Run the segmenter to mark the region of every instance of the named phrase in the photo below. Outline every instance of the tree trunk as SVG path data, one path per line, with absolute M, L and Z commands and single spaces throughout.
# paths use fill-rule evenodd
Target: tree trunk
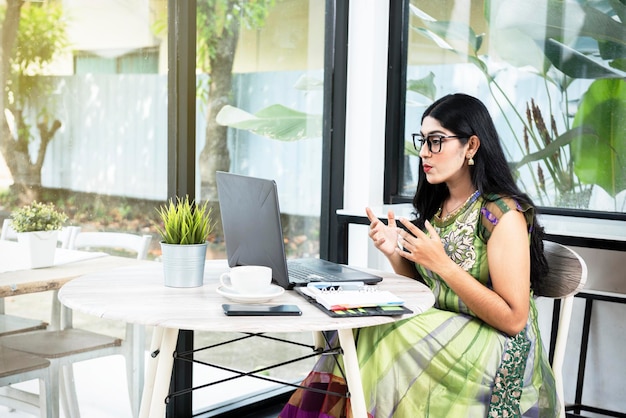
M 61 126 L 60 120 L 54 120 L 50 126 L 44 121 L 37 123 L 40 141 L 35 160 L 31 161 L 29 150 L 30 132 L 21 110 L 14 109 L 13 112 L 17 134 L 17 139 L 15 139 L 7 127 L 1 146 L 2 153 L 5 157 L 6 163 L 12 175 L 14 184 L 25 188 L 32 187 L 40 188 L 41 184 L 41 172 L 48 146 L 55 134 Z M 3 122 L 6 124 L 6 117 Z
M 232 94 L 232 72 L 236 47 L 239 36 L 239 23 L 234 21 L 230 30 L 224 32 L 217 45 L 215 56 L 210 59 L 210 69 L 211 67 L 209 97 L 206 119 L 206 132 L 205 144 L 200 154 L 199 161 L 199 166 L 201 177 L 201 195 L 204 200 L 217 201 L 217 189 L 215 177 L 215 171 L 230 171 L 230 157 L 227 145 L 227 127 L 216 124 L 216 116 L 223 106 L 230 103 L 230 98 Z
M 1 29 L 0 58 L 0 88 L 2 88 L 0 95 L 0 109 L 3 113 L 0 117 L 0 150 L 11 172 L 13 173 L 11 167 L 15 145 L 15 141 L 10 131 L 8 122 L 5 115 L 5 111 L 8 107 L 7 96 L 8 83 L 11 78 L 10 69 L 10 62 L 17 37 L 20 15 L 20 10 L 23 3 L 21 0 L 7 0 L 6 5 L 6 11 Z
M 2 22 L 2 39 L 0 55 L 1 62 L 0 71 L 0 85 L 2 89 L 0 107 L 3 116 L 0 125 L 0 149 L 14 182 L 13 191 L 20 193 L 34 194 L 34 198 L 37 198 L 41 185 L 41 171 L 49 143 L 61 125 L 60 121 L 54 120 L 49 126 L 47 120 L 38 122 L 37 127 L 39 134 L 40 142 L 36 157 L 33 163 L 29 152 L 30 128 L 24 119 L 23 110 L 15 107 L 16 99 L 10 102 L 6 93 L 10 89 L 15 96 L 20 94 L 15 85 L 8 86 L 12 78 L 10 63 L 15 46 L 19 25 L 22 0 L 8 0 L 4 22 Z M 5 112 L 10 112 L 14 119 L 14 132 L 11 131 Z

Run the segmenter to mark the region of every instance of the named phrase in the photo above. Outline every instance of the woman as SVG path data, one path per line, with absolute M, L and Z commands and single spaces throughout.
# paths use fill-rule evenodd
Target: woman
M 399 220 L 404 228 L 398 228 L 393 212 L 388 213 L 388 225 L 380 222 L 368 207 L 367 214 L 371 221 L 369 235 L 375 245 L 389 260 L 395 272 L 408 277 L 421 277 L 435 295 L 435 306 L 423 314 L 391 324 L 360 329 L 357 336 L 357 349 L 368 412 L 371 417 L 555 417 L 558 411 L 553 375 L 540 339 L 535 305 L 531 295 L 532 288 L 545 274 L 547 267 L 541 239 L 544 230 L 537 224 L 532 201 L 518 189 L 510 172 L 493 122 L 486 108 L 479 100 L 465 94 L 453 94 L 439 99 L 426 110 L 422 118 L 421 134 L 413 134 L 414 144 L 419 151 L 420 177 L 413 202 L 417 215 L 416 221 Z M 281 418 L 322 416 L 331 417 L 349 416 L 349 403 L 339 396 L 323 395 L 299 389 L 281 412 Z M 345 383 L 332 359 L 322 358 L 302 385 L 335 391 L 345 391 Z

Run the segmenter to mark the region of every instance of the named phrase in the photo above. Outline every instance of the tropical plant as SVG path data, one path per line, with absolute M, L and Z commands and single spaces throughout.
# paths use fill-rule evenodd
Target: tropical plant
M 216 122 L 223 126 L 245 130 L 270 139 L 288 142 L 311 138 L 322 138 L 323 119 L 321 114 L 311 114 L 299 111 L 280 104 L 273 104 L 252 114 L 241 109 L 230 105 L 224 106 L 216 116 Z M 295 82 L 294 89 L 308 93 L 322 90 L 323 81 L 303 75 Z
M 603 79 L 594 81 L 581 99 L 578 110 L 573 121 L 573 128 L 578 130 L 589 129 L 597 134 L 590 136 L 579 135 L 571 144 L 572 152 L 575 158 L 574 171 L 579 180 L 587 184 L 596 184 L 613 197 L 622 191 L 626 189 L 626 142 L 624 138 L 626 131 L 626 81 L 622 79 Z
M 202 244 L 206 242 L 213 228 L 214 223 L 212 217 L 212 208 L 208 207 L 208 201 L 201 205 L 196 205 L 195 202 L 189 200 L 188 194 L 184 199 L 177 197 L 176 200 L 170 199 L 168 204 L 164 205 L 157 209 L 158 214 L 164 226 L 156 225 L 156 228 L 161 237 L 161 241 L 167 244 L 176 244 L 185 245 Z
M 626 188 L 626 147 L 622 139 L 626 130 L 626 103 L 624 99 L 626 72 L 626 6 L 617 1 L 601 0 L 588 1 L 536 0 L 486 0 L 484 9 L 486 20 L 493 23 L 489 35 L 495 54 L 510 66 L 532 72 L 545 80 L 547 104 L 561 103 L 560 114 L 556 114 L 550 105 L 547 116 L 532 97 L 523 112 L 518 109 L 498 81 L 498 68 L 502 63 L 479 53 L 488 35 L 477 33 L 463 22 L 437 20 L 411 3 L 410 10 L 419 23 L 410 29 L 429 39 L 442 49 L 477 67 L 486 78 L 490 93 L 499 107 L 518 149 L 509 153 L 523 153 L 523 158 L 511 161 L 511 167 L 522 183 L 521 169 L 527 168 L 541 203 L 551 203 L 560 206 L 586 208 L 594 185 L 602 188 L 613 198 Z M 321 116 L 305 114 L 276 103 L 252 114 L 232 106 L 224 106 L 216 118 L 218 123 L 278 140 L 291 141 L 318 135 L 318 131 L 307 127 L 321 126 Z M 436 97 L 435 75 L 431 72 L 422 79 L 407 79 L 407 89 L 432 100 Z M 588 88 L 587 93 L 572 99 L 567 89 L 575 82 L 587 79 L 595 80 Z M 410 142 L 405 142 L 405 154 L 417 156 Z M 570 109 L 571 103 L 578 103 L 578 109 L 573 118 Z M 561 95 L 557 100 L 553 100 L 550 85 Z M 535 16 L 546 16 L 546 21 L 538 20 Z
M 43 203 L 35 201 L 31 203 L 15 210 L 11 214 L 11 226 L 17 233 L 40 231 L 49 231 L 60 230 L 68 218 L 65 213 L 57 209 L 53 203 Z
M 437 20 L 412 4 L 411 11 L 417 21 L 410 29 L 430 39 L 437 46 L 476 66 L 486 77 L 490 93 L 499 107 L 521 152 L 526 156 L 510 164 L 515 171 L 527 166 L 538 191 L 542 191 L 541 201 L 556 195 L 556 205 L 579 207 L 585 207 L 593 185 L 599 186 L 614 198 L 621 191 L 626 190 L 626 152 L 622 139 L 625 132 L 626 106 L 624 100 L 624 86 L 626 75 L 626 7 L 621 2 L 606 0 L 588 1 L 538 0 L 485 1 L 485 18 L 490 24 L 489 33 L 491 57 L 478 54 L 486 35 L 477 33 L 463 22 Z M 530 71 L 545 80 L 548 115 L 543 114 L 538 103 L 531 99 L 527 105 L 526 114 L 518 110 L 498 81 L 498 67 L 491 65 L 498 59 L 523 71 Z M 594 80 L 582 96 L 570 98 L 568 89 L 576 82 L 581 86 L 582 80 Z M 553 103 L 561 104 L 560 114 L 554 112 Z M 547 190 L 546 175 L 550 178 L 553 191 Z M 556 100 L 550 96 L 555 87 L 560 97 Z M 570 106 L 578 103 L 578 109 L 572 114 Z

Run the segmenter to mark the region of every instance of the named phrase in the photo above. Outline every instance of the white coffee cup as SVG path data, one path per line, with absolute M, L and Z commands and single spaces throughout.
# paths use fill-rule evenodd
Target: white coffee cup
M 222 286 L 237 293 L 244 295 L 253 294 L 261 294 L 270 290 L 272 275 L 272 268 L 264 266 L 235 266 L 228 272 L 221 274 L 220 279 Z

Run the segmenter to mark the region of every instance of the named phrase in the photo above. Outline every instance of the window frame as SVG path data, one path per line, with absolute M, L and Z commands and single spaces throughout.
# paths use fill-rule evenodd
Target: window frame
M 348 24 L 350 0 L 326 0 L 324 70 L 323 139 L 321 208 L 320 219 L 320 258 L 336 262 L 338 243 L 337 237 L 339 228 L 336 214 L 337 210 L 343 208 L 344 202 L 346 109 L 347 91 L 348 51 Z
M 385 134 L 385 151 L 383 193 L 384 204 L 407 203 L 411 202 L 410 198 L 400 195 L 402 176 L 404 169 L 404 146 L 406 98 L 406 77 L 408 46 L 409 0 L 402 0 L 398 1 L 391 1 L 389 5 L 389 34 L 387 88 L 387 104 Z
M 385 146 L 385 163 L 383 200 L 385 204 L 412 203 L 412 196 L 400 195 L 402 178 L 405 167 L 404 160 L 404 153 L 406 85 L 407 80 L 406 73 L 408 54 L 408 32 L 409 8 L 410 0 L 400 0 L 396 2 L 390 2 L 389 35 L 388 80 Z M 580 209 L 538 206 L 537 210 L 539 214 L 564 216 L 582 218 L 589 218 L 626 221 L 626 213 Z
M 325 27 L 324 100 L 323 113 L 322 202 L 320 217 L 320 258 L 330 259 L 336 256 L 338 226 L 336 211 L 343 207 L 347 66 L 349 0 L 326 0 Z M 168 0 L 168 165 L 168 198 L 188 194 L 192 200 L 195 196 L 196 146 L 195 124 L 196 116 L 195 108 L 196 18 L 196 0 L 180 1 Z M 172 388 L 174 392 L 192 385 L 192 362 L 175 359 L 172 376 Z M 166 417 L 192 416 L 192 391 L 172 398 L 166 408 Z M 193 352 L 193 331 L 180 330 L 177 346 L 177 352 Z
M 196 77 L 195 73 L 196 61 L 196 0 L 179 1 L 168 0 L 168 102 L 167 106 L 168 122 L 167 199 L 179 196 L 189 195 L 190 199 L 195 199 L 196 143 L 195 127 L 196 113 Z M 191 362 L 175 359 L 173 363 L 171 388 L 175 392 L 187 387 L 192 387 L 193 366 Z M 166 407 L 166 417 L 192 416 L 192 391 L 172 398 Z M 190 330 L 179 330 L 176 352 L 193 352 L 194 332 Z

